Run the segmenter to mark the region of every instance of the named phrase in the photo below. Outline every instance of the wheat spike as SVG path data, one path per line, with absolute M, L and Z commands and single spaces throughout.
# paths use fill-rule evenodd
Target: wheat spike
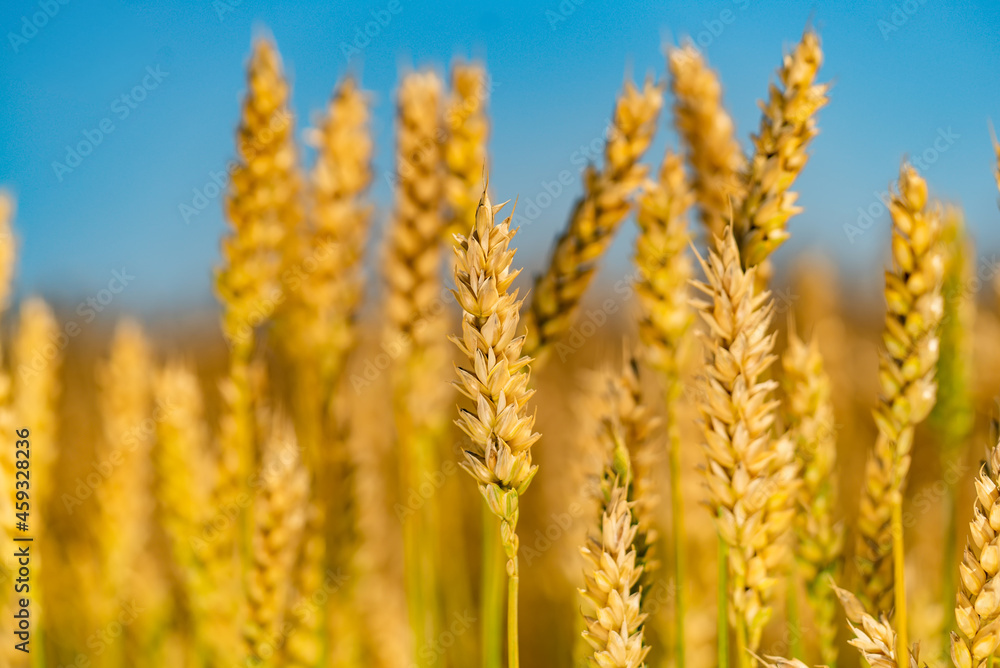
M 735 137 L 734 125 L 722 102 L 722 90 L 717 76 L 692 44 L 670 51 L 668 58 L 672 89 L 675 99 L 674 111 L 676 127 L 686 149 L 686 156 L 693 172 L 692 187 L 699 205 L 701 218 L 711 237 L 722 235 L 733 214 L 734 204 L 739 202 L 743 195 L 740 173 L 746 160 Z
M 688 283 L 692 274 L 691 261 L 686 252 L 689 242 L 686 214 L 694 199 L 686 183 L 681 157 L 668 150 L 663 160 L 657 181 L 647 181 L 638 200 L 637 219 L 640 232 L 636 242 L 635 261 L 641 272 L 635 289 L 643 309 L 639 329 L 647 362 L 672 376 L 678 376 L 683 344 L 694 318 L 688 302 Z
M 586 628 L 582 635 L 594 650 L 588 658 L 588 665 L 597 668 L 640 668 L 651 647 L 643 641 L 643 626 L 646 616 L 640 609 L 641 588 L 637 583 L 643 572 L 643 565 L 637 559 L 635 544 L 638 527 L 633 517 L 628 499 L 626 479 L 628 454 L 624 451 L 617 454 L 614 459 L 625 458 L 621 468 L 612 463 L 605 472 L 602 490 L 599 527 L 589 537 L 581 551 L 587 561 L 585 572 L 585 587 L 579 590 L 585 601 L 584 616 Z M 609 440 L 617 441 L 617 445 L 607 444 L 609 448 L 622 449 L 623 434 L 620 425 L 614 425 Z
M 306 516 L 308 493 L 308 476 L 302 464 L 292 424 L 283 415 L 272 416 L 270 427 L 260 430 L 266 434 L 260 474 L 260 486 L 254 503 L 252 549 L 247 588 L 244 636 L 248 661 L 263 661 L 265 666 L 284 641 L 283 625 L 290 585 L 290 574 L 295 562 Z
M 500 519 L 501 542 L 508 559 L 508 650 L 510 666 L 518 665 L 517 593 L 519 580 L 517 523 L 519 515 L 519 497 L 525 493 L 537 471 L 531 460 L 531 447 L 540 437 L 533 429 L 535 418 L 527 413 L 527 403 L 533 392 L 528 388 L 530 358 L 522 355 L 524 337 L 517 334 L 521 302 L 510 288 L 519 271 L 511 268 L 514 252 L 509 246 L 515 232 L 510 229 L 510 217 L 497 224 L 495 217 L 504 204 L 493 206 L 485 188 L 476 213 L 476 224 L 468 236 L 457 239 L 454 294 L 463 311 L 461 337 L 452 337 L 468 367 L 457 367 L 457 389 L 473 403 L 475 409 L 460 408 L 458 425 L 472 441 L 462 466 L 475 478 L 490 511 Z
M 441 236 L 443 232 L 443 221 L 440 209 L 443 186 L 441 167 L 441 151 L 438 138 L 442 83 L 435 73 L 428 71 L 408 74 L 403 80 L 398 95 L 397 173 L 396 208 L 385 272 L 389 288 L 386 300 L 387 313 L 394 330 L 418 347 L 426 346 L 434 337 L 433 328 L 426 326 L 441 298 Z
M 156 439 L 152 455 L 157 503 L 157 516 L 165 531 L 171 551 L 172 564 L 184 598 L 182 603 L 191 617 L 195 646 L 217 660 L 232 654 L 236 639 L 234 621 L 219 614 L 213 603 L 221 595 L 230 595 L 221 578 L 212 577 L 225 572 L 225 565 L 211 561 L 210 554 L 200 544 L 204 523 L 210 519 L 217 463 L 209 448 L 209 433 L 205 422 L 201 389 L 193 370 L 186 364 L 171 361 L 153 378 L 153 392 L 159 417 L 156 422 Z
M 224 308 L 223 330 L 234 349 L 253 349 L 254 327 L 269 318 L 283 293 L 280 275 L 285 258 L 301 224 L 302 210 L 300 199 L 301 179 L 297 172 L 293 117 L 288 107 L 289 89 L 281 69 L 280 58 L 273 44 L 264 38 L 255 42 L 248 68 L 248 91 L 243 104 L 243 116 L 237 135 L 239 163 L 232 175 L 232 184 L 226 198 L 226 212 L 232 231 L 222 244 L 223 264 L 216 272 L 216 287 Z
M 782 361 L 785 382 L 787 430 L 795 445 L 802 472 L 802 484 L 799 491 L 796 530 L 799 569 L 815 619 L 822 662 L 833 665 L 837 660 L 837 613 L 835 595 L 829 586 L 830 577 L 838 578 L 843 544 L 843 527 L 834 519 L 834 511 L 837 506 L 837 480 L 835 472 L 837 449 L 831 387 L 816 340 L 806 344 L 792 331 Z
M 5 312 L 9 306 L 12 287 L 12 278 L 14 273 L 16 262 L 17 245 L 13 230 L 13 223 L 16 208 L 14 198 L 5 191 L 0 190 L 0 313 Z
M 860 599 L 869 611 L 887 611 L 893 608 L 893 587 L 891 514 L 892 504 L 901 502 L 909 467 L 914 426 L 929 415 L 936 398 L 935 368 L 939 349 L 938 330 L 943 310 L 941 291 L 943 261 L 940 245 L 940 223 L 938 211 L 927 209 L 927 189 L 925 181 L 909 165 L 902 166 L 898 188 L 889 206 L 893 221 L 892 249 L 893 269 L 885 273 L 887 310 L 880 363 L 880 400 L 874 416 L 880 434 L 867 462 L 858 522 L 859 536 L 856 558 L 861 581 Z
M 871 668 L 897 668 L 897 637 L 892 625 L 884 615 L 877 619 L 866 611 L 864 606 L 855 595 L 831 584 L 832 588 L 842 604 L 851 629 L 855 637 L 848 642 L 856 648 Z M 910 668 L 918 668 L 919 660 L 916 652 L 912 651 L 909 658 Z
M 707 281 L 692 284 L 709 299 L 692 300 L 709 329 L 704 335 L 707 367 L 701 381 L 699 409 L 702 418 L 708 464 L 706 478 L 710 504 L 718 518 L 718 531 L 729 547 L 731 599 L 737 627 L 737 642 L 752 650 L 758 646 L 761 632 L 771 614 L 768 604 L 774 582 L 773 571 L 787 560 L 787 545 L 780 539 L 790 527 L 794 513 L 788 506 L 794 494 L 791 442 L 784 438 L 775 439 L 772 434 L 778 402 L 771 396 L 778 383 L 762 378 L 775 359 L 773 352 L 775 334 L 768 333 L 774 305 L 769 292 L 757 292 L 754 283 L 756 269 L 742 270 L 733 232 L 728 228 L 725 238 L 716 237 L 716 248 L 705 261 L 699 257 Z
M 487 162 L 487 143 L 489 131 L 489 122 L 486 112 L 488 97 L 488 78 L 484 67 L 478 63 L 460 63 L 453 65 L 451 81 L 451 90 L 446 103 L 444 122 L 448 134 L 444 147 L 444 161 L 447 168 L 445 191 L 449 211 L 446 227 L 446 240 L 452 239 L 453 235 L 464 233 L 472 228 L 479 199 L 482 175 Z
M 958 668 L 986 667 L 1000 644 L 1000 535 L 1000 444 L 990 452 L 987 464 L 981 470 L 975 482 L 976 496 L 966 544 L 959 570 L 959 588 L 955 605 L 955 617 L 958 633 L 951 633 L 951 653 L 954 665 Z
M 362 263 L 371 220 L 372 206 L 367 199 L 367 191 L 372 180 L 371 164 L 373 145 L 369 129 L 370 105 L 368 98 L 352 77 L 347 77 L 338 86 L 319 127 L 310 131 L 308 138 L 318 152 L 309 183 L 308 227 L 305 236 L 306 255 L 300 261 L 301 267 L 292 267 L 294 278 L 287 336 L 295 343 L 292 354 L 314 366 L 325 386 L 338 376 L 357 335 L 355 324 L 363 290 Z
M 795 205 L 797 195 L 789 190 L 808 160 L 807 146 L 818 133 L 814 116 L 827 102 L 828 85 L 814 83 L 823 56 L 818 35 L 813 30 L 806 30 L 793 52 L 786 55 L 777 75 L 780 86 L 771 84 L 768 102 L 762 105 L 762 117 L 759 132 L 753 137 L 754 153 L 743 175 L 746 192 L 735 218 L 736 233 L 744 266 L 763 264 L 773 251 L 788 238 L 787 225 L 790 218 L 802 210 Z
M 525 353 L 543 361 L 545 354 L 570 326 L 579 304 L 596 271 L 598 263 L 630 209 L 629 197 L 643 182 L 648 168 L 638 162 L 652 141 L 662 103 L 662 89 L 648 79 L 641 90 L 628 81 L 617 102 L 613 121 L 605 147 L 605 166 L 601 172 L 590 165 L 584 175 L 584 195 L 575 205 L 567 226 L 557 241 L 545 273 L 536 279 L 530 307 L 525 319 L 526 333 Z

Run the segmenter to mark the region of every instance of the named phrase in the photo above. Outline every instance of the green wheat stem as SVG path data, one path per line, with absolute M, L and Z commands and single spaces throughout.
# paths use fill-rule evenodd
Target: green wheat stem
M 519 668 L 518 608 L 519 569 L 518 564 L 518 558 L 515 552 L 508 562 L 509 577 L 508 582 L 508 612 L 507 621 L 508 627 L 507 631 L 508 641 L 508 668 Z M 514 539 L 516 544 L 516 535 Z
M 505 567 L 504 549 L 500 537 L 500 521 L 485 503 L 483 509 L 483 544 L 482 567 L 482 636 L 483 668 L 501 668 L 503 651 L 503 619 Z

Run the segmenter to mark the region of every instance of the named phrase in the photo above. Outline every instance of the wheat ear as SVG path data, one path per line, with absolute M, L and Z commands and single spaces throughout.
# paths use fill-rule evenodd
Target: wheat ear
M 96 454 L 99 461 L 118 462 L 95 494 L 98 504 L 98 542 L 108 601 L 137 600 L 145 602 L 138 591 L 150 585 L 149 565 L 156 562 L 142 558 L 150 545 L 154 506 L 149 490 L 152 480 L 150 462 L 152 439 L 141 427 L 151 414 L 152 390 L 151 386 L 152 370 L 151 350 L 141 329 L 135 321 L 125 320 L 116 327 L 109 359 L 98 367 L 97 374 L 103 435 Z M 142 648 L 136 647 L 144 620 L 138 620 L 124 635 L 124 643 L 111 651 L 125 651 L 123 658 L 128 663 L 141 662 Z M 117 604 L 106 610 L 106 622 L 110 622 Z
M 675 604 L 675 658 L 678 666 L 685 663 L 685 587 L 684 550 L 685 542 L 680 443 L 677 406 L 682 390 L 680 367 L 686 350 L 694 315 L 689 303 L 689 281 L 692 275 L 691 261 L 687 253 L 689 242 L 687 213 L 694 200 L 685 176 L 681 157 L 668 150 L 664 157 L 657 179 L 645 182 L 637 204 L 637 221 L 639 229 L 634 260 L 639 272 L 636 290 L 642 308 L 639 329 L 645 360 L 664 375 L 666 402 L 667 444 L 671 485 L 672 551 L 676 589 Z
M 993 448 L 985 465 L 981 470 L 975 482 L 976 498 L 963 557 L 959 569 L 959 587 L 955 604 L 955 617 L 958 633 L 951 633 L 951 657 L 956 668 L 978 668 L 988 666 L 1000 643 L 1000 533 L 1000 449 L 999 445 Z
M 216 288 L 224 308 L 223 329 L 233 349 L 248 358 L 254 340 L 254 327 L 270 317 L 283 291 L 280 275 L 290 237 L 298 233 L 303 213 L 299 193 L 301 185 L 297 172 L 292 113 L 288 107 L 289 89 L 281 69 L 280 58 L 273 44 L 264 38 L 254 44 L 248 68 L 248 90 L 243 103 L 242 117 L 237 136 L 238 161 L 226 199 L 226 212 L 232 231 L 222 244 L 223 262 L 216 275 Z
M 909 165 L 903 165 L 898 186 L 890 204 L 893 226 L 892 243 L 893 269 L 886 272 L 885 292 L 887 305 L 879 374 L 880 400 L 874 416 L 879 432 L 875 447 L 867 461 L 858 521 L 859 537 L 855 560 L 860 574 L 860 599 L 869 611 L 884 612 L 895 607 L 900 638 L 906 640 L 905 627 L 904 584 L 894 580 L 902 575 L 902 527 L 894 530 L 893 523 L 901 521 L 902 498 L 909 468 L 914 426 L 926 417 L 934 405 L 936 394 L 935 371 L 939 348 L 938 331 L 943 309 L 941 290 L 943 263 L 940 247 L 940 224 L 938 211 L 927 209 L 927 190 L 925 181 Z
M 461 336 L 452 338 L 467 362 L 468 367 L 457 367 L 459 391 L 475 405 L 474 412 L 462 407 L 457 424 L 473 443 L 462 465 L 476 480 L 490 510 L 500 519 L 501 541 L 508 558 L 508 666 L 518 667 L 517 617 L 519 570 L 517 524 L 519 513 L 519 498 L 527 489 L 537 471 L 531 460 L 531 446 L 541 437 L 533 431 L 534 417 L 527 413 L 527 402 L 534 391 L 528 389 L 530 358 L 521 355 L 525 337 L 517 335 L 520 301 L 516 290 L 509 289 L 519 270 L 512 270 L 514 250 L 509 247 L 514 234 L 510 227 L 510 217 L 498 223 L 495 217 L 504 204 L 493 206 L 485 188 L 476 213 L 475 226 L 467 237 L 458 238 L 454 294 L 463 311 Z
M 211 518 L 212 491 L 216 482 L 217 462 L 209 448 L 209 433 L 204 417 L 203 399 L 197 377 L 188 365 L 172 361 L 156 374 L 153 381 L 153 392 L 158 416 L 152 457 L 158 518 L 165 531 L 174 572 L 183 598 L 181 604 L 190 618 L 195 651 L 211 661 L 221 661 L 236 651 L 238 637 L 235 622 L 215 605 L 220 596 L 230 596 L 233 590 L 225 588 L 225 574 L 231 565 L 214 559 L 202 544 L 204 524 Z
M 447 170 L 445 192 L 448 211 L 446 226 L 446 240 L 451 240 L 455 234 L 465 233 L 473 225 L 480 194 L 482 175 L 487 162 L 487 143 L 489 132 L 489 121 L 486 111 L 488 96 L 488 78 L 484 67 L 478 63 L 459 63 L 452 67 L 451 88 L 445 107 L 444 123 L 447 135 L 444 147 L 444 160 Z
M 788 468 L 792 459 L 792 445 L 787 439 L 775 439 L 772 434 L 778 402 L 771 396 L 778 383 L 762 378 L 775 359 L 773 352 L 775 334 L 768 332 L 774 306 L 769 293 L 755 291 L 755 268 L 743 271 L 731 228 L 724 237 L 716 237 L 716 247 L 705 260 L 699 257 L 707 281 L 692 284 L 709 299 L 692 300 L 709 329 L 704 333 L 707 368 L 701 380 L 699 403 L 708 460 L 706 479 L 710 504 L 718 517 L 717 530 L 728 547 L 730 598 L 735 619 L 737 654 L 742 666 L 751 659 L 747 650 L 756 650 L 762 630 L 772 612 L 768 604 L 774 583 L 773 571 L 787 557 L 787 546 L 779 539 L 791 523 L 792 515 L 786 507 L 795 487 L 789 483 Z
M 526 315 L 526 353 L 543 361 L 546 354 L 571 325 L 578 306 L 597 269 L 597 264 L 630 210 L 629 196 L 642 184 L 647 168 L 638 162 L 652 141 L 662 103 L 662 89 L 647 79 L 641 91 L 628 81 L 617 102 L 614 117 L 605 147 L 605 167 L 600 172 L 590 165 L 584 175 L 584 195 L 575 205 L 567 226 L 558 239 L 545 273 L 536 279 L 529 311 Z
M 790 332 L 787 349 L 782 358 L 785 384 L 787 430 L 796 447 L 796 455 L 801 463 L 802 481 L 798 497 L 799 511 L 795 525 L 798 551 L 798 572 L 805 583 L 808 601 L 813 612 L 818 633 L 821 661 L 834 666 L 837 659 L 837 607 L 835 594 L 830 587 L 830 578 L 839 578 L 843 543 L 843 527 L 834 518 L 834 510 L 837 506 L 837 480 L 835 472 L 837 449 L 831 385 L 816 341 L 806 344 L 795 333 Z
M 291 422 L 282 415 L 275 415 L 260 431 L 266 435 L 261 462 L 259 490 L 254 500 L 252 548 L 244 615 L 246 620 L 244 635 L 246 656 L 251 665 L 273 665 L 272 658 L 285 639 L 283 627 L 290 586 L 290 575 L 295 562 L 306 516 L 308 493 L 308 475 L 301 462 L 299 449 Z
M 647 616 L 641 610 L 642 588 L 639 582 L 645 566 L 637 548 L 640 526 L 633 513 L 634 503 L 629 500 L 629 489 L 633 481 L 626 431 L 617 412 L 613 411 L 603 419 L 602 440 L 608 461 L 602 473 L 599 503 L 599 523 L 580 550 L 587 561 L 585 572 L 585 586 L 579 591 L 585 600 L 584 617 L 586 628 L 582 635 L 594 651 L 588 658 L 588 665 L 597 668 L 640 668 L 650 648 L 643 639 L 643 625 Z M 617 402 L 612 394 L 612 406 Z
M 743 176 L 746 192 L 735 218 L 736 234 L 744 266 L 763 264 L 773 251 L 789 237 L 787 230 L 788 220 L 801 210 L 795 203 L 797 195 L 789 190 L 808 160 L 807 148 L 810 142 L 818 133 L 814 116 L 827 102 L 828 85 L 814 83 L 823 56 L 818 35 L 813 30 L 807 30 L 793 52 L 786 55 L 777 75 L 779 85 L 771 84 L 768 102 L 761 105 L 763 110 L 759 132 L 753 137 L 754 152 Z
M 11 291 L 11 283 L 16 257 L 15 242 L 12 231 L 15 205 L 12 197 L 0 189 L 0 298 L 0 315 L 5 315 Z M 16 530 L 16 507 L 17 499 L 16 476 L 16 447 L 0 448 L 0 536 L 7 545 L 12 545 Z M 0 364 L 0 432 L 13 435 L 19 427 L 15 419 L 12 394 L 12 377 L 5 364 Z M 16 593 L 9 584 L 11 576 L 19 565 L 11 552 L 0 557 L 0 578 L 5 590 L 0 596 L 0 613 L 10 619 L 14 613 L 12 604 Z M 0 666 L 10 668 L 13 655 L 18 652 L 11 644 L 0 649 Z M 4 346 L 0 348 L 0 362 L 6 353 L 7 341 L 4 337 Z
M 723 106 L 721 86 L 717 76 L 693 45 L 671 50 L 668 57 L 672 89 L 675 99 L 674 109 L 676 127 L 686 150 L 686 157 L 693 171 L 692 185 L 699 207 L 701 218 L 711 238 L 722 235 L 725 227 L 731 220 L 735 203 L 740 202 L 743 192 L 740 174 L 746 160 L 735 137 L 734 123 Z
M 855 637 L 848 642 L 857 649 L 863 658 L 871 668 L 898 668 L 897 658 L 899 646 L 896 633 L 885 615 L 877 619 L 866 611 L 865 607 L 855 595 L 832 584 L 830 584 L 842 605 L 850 627 Z M 916 652 L 904 648 L 904 654 L 908 656 L 910 668 L 918 668 L 919 660 Z

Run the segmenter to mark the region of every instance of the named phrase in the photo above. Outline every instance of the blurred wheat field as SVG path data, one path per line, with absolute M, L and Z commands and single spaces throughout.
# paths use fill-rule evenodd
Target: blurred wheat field
M 776 284 L 772 262 L 796 227 L 796 185 L 832 91 L 820 74 L 823 48 L 809 28 L 779 63 L 761 104 L 761 123 L 744 155 L 712 67 L 691 44 L 669 49 L 662 74 L 626 84 L 614 102 L 602 161 L 584 170 L 582 190 L 540 276 L 519 274 L 516 203 L 489 188 L 489 75 L 482 63 L 455 61 L 446 77 L 431 69 L 406 72 L 396 92 L 394 199 L 385 237 L 373 242 L 371 95 L 351 76 L 340 81 L 316 126 L 301 133 L 316 151 L 306 166 L 280 56 L 268 38 L 253 43 L 225 212 L 230 225 L 214 277 L 222 326 L 142 324 L 130 318 L 71 334 L 67 316 L 35 297 L 10 305 L 16 263 L 15 204 L 0 197 L 0 302 L 5 312 L 0 380 L 3 641 L 0 667 L 105 667 L 548 666 L 993 666 L 1000 642 L 1000 466 L 995 403 L 1000 384 L 1000 283 L 993 258 L 977 255 L 958 205 L 935 200 L 933 185 L 904 161 L 892 191 L 886 279 L 862 298 L 841 293 L 836 268 L 824 257 L 783 258 L 792 269 Z M 635 223 L 639 231 L 628 277 L 611 287 L 594 281 L 605 251 L 623 226 Z M 646 150 L 668 124 L 681 141 L 660 157 Z M 365 264 L 377 266 L 378 286 L 366 284 Z

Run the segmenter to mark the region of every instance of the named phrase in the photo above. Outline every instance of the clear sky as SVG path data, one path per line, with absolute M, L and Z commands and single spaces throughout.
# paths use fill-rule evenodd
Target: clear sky
M 349 68 L 361 74 L 363 86 L 375 92 L 376 186 L 380 232 L 391 198 L 383 174 L 391 168 L 393 93 L 400 71 L 415 66 L 445 67 L 455 56 L 483 57 L 494 79 L 491 182 L 498 197 L 533 201 L 565 169 L 577 170 L 572 155 L 602 134 L 624 76 L 664 75 L 663 47 L 693 36 L 723 77 L 726 101 L 745 145 L 759 121 L 757 105 L 785 52 L 810 22 L 820 30 L 826 58 L 820 78 L 834 81 L 831 104 L 821 112 L 811 160 L 797 185 L 806 212 L 792 222 L 793 239 L 778 254 L 779 263 L 809 246 L 831 255 L 849 276 L 870 280 L 878 291 L 888 232 L 886 214 L 876 215 L 869 229 L 851 240 L 845 231 L 893 180 L 903 155 L 929 158 L 925 173 L 935 194 L 964 205 L 984 257 L 1000 251 L 997 200 L 988 122 L 1000 120 L 1000 4 L 992 1 L 818 2 L 723 0 L 711 2 L 563 0 L 452 3 L 411 0 L 364 0 L 360 2 L 264 2 L 251 0 L 120 2 L 7 0 L 0 10 L 0 185 L 16 193 L 21 254 L 18 289 L 74 302 L 106 287 L 116 269 L 135 277 L 116 303 L 133 310 L 211 303 L 211 275 L 224 227 L 219 196 L 186 223 L 179 212 L 231 157 L 251 38 L 263 29 L 272 32 L 291 78 L 299 133 L 326 103 L 335 83 Z M 532 272 L 539 269 L 580 188 L 577 184 L 553 200 L 519 237 L 520 259 Z M 622 277 L 633 231 L 630 225 L 616 244 L 603 278 Z M 677 142 L 665 116 L 648 162 L 657 164 L 667 143 Z M 345 46 L 379 16 L 385 25 L 369 25 L 375 36 L 346 57 Z M 99 138 L 90 154 L 67 161 L 67 146 Z

